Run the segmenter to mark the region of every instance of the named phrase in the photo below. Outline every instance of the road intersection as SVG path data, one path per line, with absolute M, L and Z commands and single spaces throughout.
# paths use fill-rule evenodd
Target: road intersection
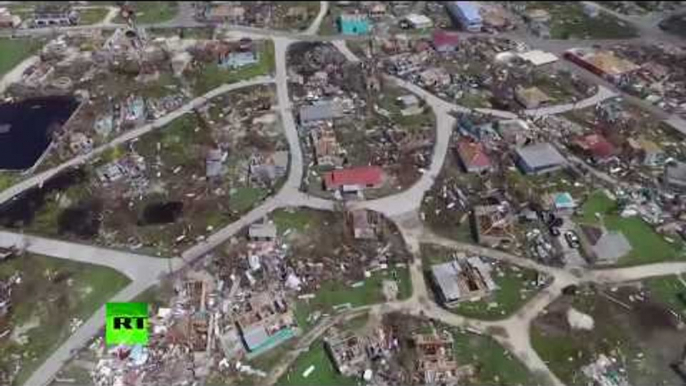
M 562 289 L 569 285 L 587 282 L 604 283 L 617 283 L 640 280 L 649 277 L 686 273 L 686 263 L 662 263 L 636 267 L 605 270 L 577 270 L 573 272 L 540 264 L 534 261 L 500 251 L 441 238 L 426 230 L 418 216 L 423 195 L 431 188 L 443 165 L 455 120 L 449 113 L 472 110 L 443 100 L 411 83 L 390 76 L 391 81 L 424 99 L 436 114 L 436 141 L 430 167 L 412 187 L 398 194 L 375 200 L 348 203 L 349 208 L 364 208 L 378 211 L 396 223 L 415 258 L 410 267 L 413 295 L 409 300 L 374 305 L 353 309 L 350 313 L 366 310 L 378 313 L 397 311 L 428 316 L 451 325 L 467 327 L 491 336 L 513 352 L 532 372 L 546 376 L 555 386 L 563 384 L 549 369 L 531 346 L 529 332 L 530 325 L 543 309 L 560 295 Z M 337 202 L 309 196 L 299 190 L 304 170 L 302 151 L 288 90 L 287 51 L 290 44 L 303 40 L 318 39 L 316 33 L 326 13 L 328 2 L 322 2 L 319 15 L 304 34 L 295 34 L 243 27 L 230 29 L 239 34 L 258 35 L 274 40 L 276 68 L 274 77 L 264 77 L 221 86 L 198 98 L 156 121 L 126 133 L 107 144 L 49 170 L 31 177 L 0 193 L 0 204 L 8 202 L 22 192 L 40 185 L 60 172 L 84 163 L 106 150 L 159 128 L 206 103 L 212 97 L 246 87 L 275 83 L 278 101 L 278 110 L 290 148 L 290 163 L 287 181 L 279 192 L 237 220 L 182 253 L 179 258 L 163 259 L 126 252 L 8 232 L 0 232 L 0 246 L 23 244 L 31 252 L 55 257 L 108 266 L 122 272 L 133 281 L 110 300 L 126 301 L 134 298 L 171 271 L 178 271 L 201 258 L 251 223 L 263 218 L 276 209 L 288 207 L 306 207 L 323 210 L 335 210 Z M 452 314 L 434 303 L 426 285 L 419 252 L 420 243 L 429 243 L 466 251 L 543 272 L 552 278 L 552 283 L 541 291 L 515 314 L 506 319 L 486 322 Z M 103 327 L 104 307 L 92 316 L 45 361 L 25 383 L 31 385 L 48 385 L 75 350 L 84 346 Z M 526 111 L 525 115 L 539 117 L 594 105 L 618 94 L 601 84 L 596 95 L 577 103 L 548 107 L 544 109 Z M 340 37 L 320 39 L 329 40 L 351 61 L 359 61 Z M 517 116 L 510 112 L 483 109 L 479 112 L 499 118 L 512 118 Z M 275 381 L 297 355 L 289 355 L 270 379 Z M 307 337 L 310 342 L 326 330 L 322 326 Z M 95 28 L 112 28 L 111 23 L 105 23 Z

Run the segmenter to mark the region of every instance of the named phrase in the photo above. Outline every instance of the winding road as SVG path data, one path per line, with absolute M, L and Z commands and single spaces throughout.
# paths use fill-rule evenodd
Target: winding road
M 472 328 L 490 335 L 510 350 L 532 371 L 547 376 L 555 386 L 563 384 L 550 370 L 532 347 L 529 334 L 530 324 L 546 306 L 556 299 L 564 287 L 585 282 L 614 283 L 639 280 L 649 277 L 686 273 L 686 263 L 663 263 L 620 269 L 571 271 L 542 265 L 531 260 L 496 250 L 446 239 L 433 234 L 424 227 L 418 215 L 423 195 L 430 189 L 446 158 L 454 121 L 451 112 L 467 112 L 472 110 L 443 100 L 415 85 L 398 78 L 388 77 L 391 81 L 422 98 L 434 111 L 436 118 L 436 139 L 430 166 L 415 184 L 403 192 L 375 200 L 350 202 L 347 207 L 369 209 L 382 213 L 397 224 L 410 250 L 416 257 L 410 266 L 413 294 L 408 300 L 363 307 L 350 312 L 368 310 L 378 313 L 398 311 L 414 315 L 423 314 L 452 325 Z M 131 279 L 131 283 L 117 294 L 111 301 L 126 301 L 132 299 L 169 272 L 181 269 L 205 255 L 251 223 L 259 220 L 278 208 L 291 207 L 307 207 L 324 210 L 334 210 L 336 204 L 332 201 L 309 196 L 299 190 L 304 170 L 303 157 L 288 90 L 287 49 L 292 42 L 307 40 L 331 41 L 350 61 L 359 61 L 340 37 L 318 37 L 316 33 L 328 9 L 328 2 L 321 2 L 320 12 L 310 27 L 303 33 L 296 34 L 243 27 L 230 28 L 237 33 L 258 35 L 274 40 L 276 68 L 274 77 L 264 77 L 221 86 L 151 123 L 121 135 L 111 142 L 44 172 L 31 177 L 0 193 L 0 204 L 6 203 L 26 190 L 38 186 L 61 171 L 84 163 L 111 147 L 124 143 L 161 127 L 204 104 L 213 97 L 245 87 L 276 83 L 278 110 L 290 149 L 289 175 L 281 190 L 235 222 L 228 225 L 182 253 L 180 258 L 162 259 L 75 243 L 0 231 L 0 246 L 24 244 L 29 251 L 55 257 L 108 266 L 122 272 Z M 536 295 L 514 315 L 502 320 L 488 322 L 466 318 L 446 311 L 434 303 L 425 283 L 419 249 L 420 243 L 430 243 L 485 256 L 545 273 L 552 278 L 552 283 Z M 105 308 L 101 308 L 78 329 L 35 371 L 25 385 L 48 385 L 74 351 L 84 346 L 103 326 Z M 596 95 L 575 103 L 525 111 L 524 115 L 539 117 L 591 106 L 616 95 L 614 90 L 601 84 Z M 498 118 L 514 118 L 514 113 L 480 108 L 479 112 Z M 302 350 L 327 329 L 322 326 L 309 336 L 297 350 Z M 298 355 L 285 356 L 278 372 L 283 372 Z M 189 26 L 191 22 L 182 20 L 164 25 L 175 28 Z M 115 28 L 108 21 L 92 28 Z M 271 374 L 270 380 L 276 381 L 279 374 Z M 31 30 L 30 34 L 38 34 L 46 31 Z

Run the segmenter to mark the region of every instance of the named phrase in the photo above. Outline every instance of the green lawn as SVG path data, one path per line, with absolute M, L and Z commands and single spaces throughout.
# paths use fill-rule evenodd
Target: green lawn
M 634 312 L 620 307 L 594 292 L 577 294 L 574 298 L 571 305 L 576 309 L 593 317 L 595 322 L 594 329 L 590 331 L 571 330 L 564 321 L 566 308 L 559 309 L 552 313 L 540 314 L 531 327 L 531 344 L 541 358 L 564 384 L 580 386 L 588 384 L 588 380 L 581 372 L 581 368 L 595 360 L 600 353 L 613 356 L 621 360 L 628 373 L 630 384 L 671 384 L 664 381 L 671 378 L 673 373 L 668 368 L 668 362 L 664 360 L 666 354 L 656 345 L 656 341 L 642 331 L 641 325 L 645 322 Z M 661 340 L 663 345 L 668 345 L 670 335 L 664 335 Z M 662 332 L 673 335 L 680 335 L 668 328 Z M 634 360 L 640 352 L 644 356 L 642 361 Z
M 492 277 L 499 288 L 490 296 L 478 301 L 461 303 L 455 308 L 450 309 L 451 312 L 473 318 L 487 320 L 494 320 L 506 318 L 518 310 L 539 291 L 530 284 L 536 280 L 536 271 L 499 263 L 492 273 Z M 426 244 L 421 245 L 422 260 L 424 267 L 428 271 L 431 265 L 452 260 L 453 250 L 447 248 Z
M 404 267 L 400 268 L 389 267 L 387 270 L 374 272 L 370 278 L 365 279 L 363 285 L 355 288 L 340 282 L 331 281 L 323 284 L 319 290 L 315 293 L 315 298 L 308 301 L 302 301 L 297 304 L 295 311 L 299 326 L 305 331 L 313 326 L 306 322 L 306 319 L 309 314 L 317 310 L 325 313 L 334 314 L 333 307 L 339 305 L 350 303 L 352 307 L 356 307 L 378 303 L 385 301 L 382 290 L 382 281 L 393 279 L 392 272 L 396 271 L 398 282 L 398 299 L 405 299 L 411 296 L 412 288 L 408 268 Z
M 15 328 L 26 328 L 27 343 L 23 345 L 10 339 L 0 340 L 0 371 L 8 370 L 14 360 L 12 356 L 23 355 L 22 365 L 15 384 L 22 384 L 26 379 L 70 334 L 70 324 L 73 318 L 85 320 L 109 299 L 129 283 L 129 279 L 109 268 L 29 254 L 0 264 L 0 279 L 6 279 L 15 272 L 21 272 L 22 282 L 13 289 L 13 309 L 10 314 L 9 325 Z
M 85 9 L 80 12 L 80 16 L 79 25 L 89 25 L 96 24 L 100 22 L 107 16 L 108 12 L 107 8 L 94 8 L 90 9 Z
M 403 116 L 401 113 L 401 106 L 397 103 L 397 98 L 406 95 L 411 95 L 413 94 L 401 88 L 387 85 L 383 89 L 377 100 L 378 105 L 390 113 L 390 119 L 402 127 L 408 129 L 420 129 L 426 126 L 434 127 L 435 117 L 433 111 L 429 106 L 424 105 L 424 112 L 420 114 L 408 116 Z M 422 103 L 424 102 L 420 99 Z
M 280 209 L 272 213 L 272 218 L 277 227 L 279 234 L 282 234 L 288 230 L 298 232 L 302 232 L 310 227 L 315 217 L 311 215 L 311 213 L 305 210 L 290 209 Z
M 546 2 L 529 2 L 531 8 L 541 8 L 550 12 L 551 18 L 551 37 L 555 39 L 589 38 L 602 39 L 615 39 L 632 38 L 638 36 L 637 30 L 632 26 L 625 23 L 613 16 L 605 12 L 601 11 L 598 16 L 594 18 L 585 14 L 582 4 L 578 2 Z
M 1 172 L 0 173 L 0 191 L 2 191 L 10 187 L 19 181 L 20 177 L 19 173 L 8 171 L 3 171 Z
M 678 278 L 674 276 L 665 277 L 653 278 L 645 280 L 644 283 L 646 285 L 651 297 L 663 303 L 676 312 L 680 312 L 686 319 L 686 304 L 678 298 L 678 294 L 682 293 L 686 295 L 686 285 Z
M 310 346 L 310 350 L 299 356 L 288 371 L 279 380 L 277 384 L 281 386 L 338 386 L 357 385 L 358 381 L 356 379 L 343 376 L 335 370 L 325 350 L 323 340 L 317 340 Z M 306 379 L 302 374 L 311 366 L 315 366 L 314 370 Z
M 4 75 L 25 59 L 38 51 L 41 47 L 43 43 L 40 39 L 27 39 L 21 38 L 19 39 L 0 39 L 0 66 L 0 77 Z
M 533 376 L 523 364 L 497 342 L 491 338 L 470 333 L 451 328 L 454 339 L 454 351 L 456 360 L 460 365 L 473 364 L 477 369 L 476 379 L 469 384 L 484 386 L 491 385 L 495 386 L 500 385 L 531 385 L 544 384 Z
M 536 271 L 527 269 L 513 270 L 511 266 L 501 265 L 504 276 L 494 275 L 493 278 L 498 287 L 492 296 L 482 300 L 473 302 L 465 302 L 461 303 L 455 308 L 450 309 L 451 312 L 469 317 L 478 319 L 491 320 L 503 319 L 513 314 L 519 309 L 538 292 L 538 289 L 530 284 L 536 277 Z M 491 306 L 492 303 L 498 304 L 495 307 Z
M 136 22 L 139 24 L 150 24 L 167 22 L 175 18 L 178 12 L 178 4 L 174 1 L 163 2 L 163 1 L 137 1 L 132 3 L 136 13 Z M 113 21 L 116 23 L 122 23 L 125 21 L 119 16 Z
M 269 195 L 269 191 L 265 189 L 252 187 L 237 187 L 234 194 L 230 196 L 230 206 L 233 211 L 240 212 L 244 212 L 252 208 L 257 203 L 261 201 Z
M 608 229 L 621 231 L 633 247 L 632 251 L 620 259 L 617 265 L 626 266 L 653 263 L 674 260 L 683 260 L 684 256 L 680 242 L 670 243 L 654 231 L 651 226 L 638 217 L 622 218 L 617 212 L 617 204 L 600 190 L 591 195 L 588 200 L 584 203 L 579 223 L 596 224 L 600 223 L 596 213 L 601 213 L 605 225 Z
M 259 63 L 234 70 L 221 68 L 216 63 L 206 64 L 199 73 L 193 75 L 195 81 L 193 87 L 197 95 L 204 94 L 211 90 L 224 84 L 233 83 L 272 73 L 275 67 L 273 42 L 269 41 L 265 41 L 259 55 Z

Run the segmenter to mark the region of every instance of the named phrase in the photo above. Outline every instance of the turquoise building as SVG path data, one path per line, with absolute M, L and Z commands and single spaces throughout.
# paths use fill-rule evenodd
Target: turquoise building
M 369 20 L 365 15 L 357 14 L 345 14 L 339 16 L 337 20 L 337 24 L 339 33 L 346 35 L 364 35 L 370 33 L 370 24 Z

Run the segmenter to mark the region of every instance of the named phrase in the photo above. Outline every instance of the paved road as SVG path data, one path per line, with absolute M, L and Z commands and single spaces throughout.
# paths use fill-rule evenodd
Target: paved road
M 527 115 L 534 117 L 539 117 L 549 115 L 559 114 L 574 110 L 581 109 L 597 105 L 598 104 L 605 100 L 616 97 L 618 94 L 606 87 L 600 85 L 595 95 L 573 103 L 563 104 L 543 107 L 536 109 L 531 109 L 524 112 Z
M 112 268 L 124 274 L 134 282 L 155 279 L 169 271 L 169 267 L 178 267 L 181 263 L 180 259 L 168 259 L 152 257 L 131 252 L 120 251 L 104 248 L 28 235 L 24 235 L 0 230 L 0 246 L 6 247 L 15 246 L 24 246 L 28 252 L 85 263 L 100 265 Z
M 273 79 L 269 77 L 259 77 L 254 79 L 230 84 L 226 84 L 214 89 L 202 96 L 196 98 L 181 107 L 158 119 L 152 122 L 135 129 L 125 132 L 110 142 L 94 149 L 90 152 L 76 157 L 53 168 L 30 177 L 1 192 L 0 193 L 0 204 L 4 203 L 10 200 L 14 197 L 31 188 L 38 186 L 58 174 L 68 169 L 82 164 L 107 150 L 141 136 L 156 129 L 163 127 L 178 118 L 205 104 L 208 100 L 224 93 L 247 87 L 266 84 L 273 83 Z
M 320 8 L 318 14 L 311 24 L 305 32 L 306 35 L 315 35 L 317 34 L 322 22 L 326 16 L 328 12 L 329 8 L 329 1 L 320 1 Z

